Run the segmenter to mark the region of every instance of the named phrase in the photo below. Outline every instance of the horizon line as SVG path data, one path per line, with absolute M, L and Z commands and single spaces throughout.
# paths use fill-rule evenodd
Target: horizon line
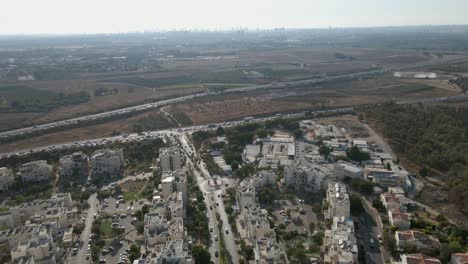
M 135 34 L 151 34 L 158 33 L 160 34 L 174 32 L 214 32 L 212 33 L 220 32 L 250 31 L 253 32 L 257 31 L 259 32 L 266 31 L 291 30 L 289 31 L 300 30 L 317 30 L 350 29 L 369 29 L 390 28 L 433 27 L 454 26 L 452 27 L 461 26 L 468 26 L 468 24 L 426 24 L 404 25 L 367 26 L 342 26 L 314 27 L 267 27 L 263 28 L 241 27 L 221 28 L 217 29 L 211 28 L 185 28 L 163 29 L 146 29 L 122 31 L 94 32 L 90 33 L 86 32 L 74 33 L 19 33 L 9 34 L 0 33 L 0 37 L 47 37 L 62 36 L 103 35 Z

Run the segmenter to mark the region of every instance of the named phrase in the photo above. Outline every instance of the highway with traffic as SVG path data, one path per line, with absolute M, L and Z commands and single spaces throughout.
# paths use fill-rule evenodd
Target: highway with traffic
M 396 67 L 383 69 L 379 69 L 361 72 L 332 76 L 326 76 L 319 78 L 308 79 L 296 81 L 278 82 L 267 84 L 228 89 L 220 92 L 206 92 L 173 98 L 151 103 L 147 103 L 135 106 L 89 115 L 69 119 L 26 127 L 8 131 L 0 132 L 0 140 L 33 134 L 44 133 L 56 129 L 76 126 L 111 118 L 111 117 L 124 116 L 162 107 L 172 104 L 178 103 L 196 98 L 215 94 L 243 92 L 257 90 L 290 88 L 298 86 L 312 85 L 322 83 L 367 77 L 382 74 L 393 71 L 398 71 L 449 62 L 454 63 L 460 60 L 437 59 L 426 62 L 413 64 L 402 67 Z

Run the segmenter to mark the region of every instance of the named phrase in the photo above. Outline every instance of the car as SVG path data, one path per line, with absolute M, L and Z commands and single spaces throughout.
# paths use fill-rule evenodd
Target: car
M 219 236 L 215 235 L 214 240 L 217 241 L 218 241 L 218 237 Z
M 213 232 L 213 228 L 211 226 L 209 229 L 210 232 Z
M 210 205 L 209 208 L 211 211 L 213 208 L 213 206 Z
M 219 255 L 218 251 L 215 251 L 215 257 L 218 257 Z
M 225 233 L 228 234 L 229 234 L 229 231 L 226 227 L 225 229 Z
M 106 259 L 101 259 L 100 258 L 99 263 L 101 263 L 103 264 L 107 262 Z
M 72 253 L 73 255 L 77 255 L 78 249 L 79 248 L 73 248 Z

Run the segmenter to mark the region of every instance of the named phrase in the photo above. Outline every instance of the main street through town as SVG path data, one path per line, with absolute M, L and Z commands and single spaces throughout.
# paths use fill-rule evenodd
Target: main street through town
M 234 179 L 214 177 L 209 173 L 204 162 L 198 157 L 199 162 L 197 165 L 191 164 L 193 166 L 198 185 L 200 189 L 204 194 L 205 200 L 207 207 L 207 216 L 209 220 L 209 227 L 213 229 L 213 232 L 210 232 L 211 236 L 210 241 L 210 252 L 212 257 L 214 256 L 215 263 L 219 263 L 219 259 L 215 256 L 220 254 L 219 240 L 222 232 L 226 249 L 229 254 L 228 259 L 229 263 L 238 263 L 239 259 L 237 251 L 237 247 L 233 233 L 226 214 L 222 195 L 226 187 L 234 186 Z M 185 153 L 191 152 L 198 156 L 193 146 L 188 139 L 186 134 L 181 134 L 179 139 Z M 215 213 L 219 214 L 222 225 L 221 230 L 218 229 L 218 221 Z M 215 180 L 220 181 L 220 184 L 215 185 L 208 183 L 215 181 Z M 187 160 L 190 160 L 189 155 L 187 155 Z
M 91 260 L 90 256 L 90 252 L 87 259 L 88 250 L 90 243 L 91 228 L 94 220 L 94 216 L 97 211 L 97 206 L 98 202 L 96 194 L 92 194 L 89 198 L 88 201 L 89 207 L 87 211 L 87 216 L 86 216 L 84 228 L 81 235 L 81 240 L 82 242 L 78 252 L 76 256 L 76 263 L 86 263 L 90 261 Z

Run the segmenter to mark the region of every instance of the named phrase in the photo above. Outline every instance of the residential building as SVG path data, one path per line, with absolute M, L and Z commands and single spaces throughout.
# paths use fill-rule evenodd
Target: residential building
M 357 241 L 355 235 L 354 226 L 353 222 L 351 218 L 347 218 L 342 216 L 343 217 L 333 217 L 333 222 L 331 230 L 326 230 L 325 233 L 323 246 L 325 254 L 324 255 L 324 264 L 333 264 L 337 263 L 344 264 L 358 263 L 358 250 Z
M 353 164 L 347 162 L 343 162 L 341 161 L 334 164 L 335 174 L 338 178 L 342 179 L 347 178 L 358 179 L 362 179 L 363 175 L 363 169 Z
M 393 226 L 394 226 L 399 230 L 406 230 L 410 229 L 410 224 L 411 214 L 408 213 L 399 208 L 392 208 L 388 211 L 389 223 Z
M 183 200 L 183 196 L 182 192 L 174 192 L 169 196 L 167 200 L 167 204 L 168 218 L 170 219 L 178 217 L 185 219 L 186 215 L 185 205 Z
M 382 203 L 387 210 L 399 208 L 402 208 L 402 203 L 400 197 L 401 199 L 402 195 L 398 195 L 392 192 L 385 192 L 387 193 L 382 193 L 380 197 Z
M 284 180 L 285 184 L 294 188 L 300 191 L 318 191 L 325 187 L 326 183 L 331 176 L 332 170 L 324 164 L 324 165 L 315 164 L 310 166 L 303 166 L 291 165 L 285 167 L 285 176 Z
M 182 156 L 179 149 L 177 147 L 173 146 L 173 147 L 166 148 L 162 148 L 159 150 L 160 168 L 162 172 L 167 171 L 172 171 L 177 170 L 182 168 Z
M 468 264 L 468 253 L 455 253 L 451 255 L 451 257 L 450 264 Z
M 0 168 L 0 191 L 4 191 L 8 190 L 9 186 L 14 183 L 14 178 L 12 170 L 9 169 L 5 167 L 1 167 L 3 168 Z
M 53 212 L 58 209 L 57 214 L 66 214 L 64 215 L 54 215 L 62 219 L 67 219 L 71 209 L 72 209 L 73 205 L 70 193 L 61 193 L 53 196 L 49 199 L 41 200 L 36 200 L 32 202 L 23 203 L 17 206 L 13 207 L 6 211 L 0 213 L 0 226 L 12 228 L 19 226 L 29 221 L 33 220 L 42 212 L 46 212 L 48 211 Z M 59 209 L 64 207 L 66 211 Z M 52 213 L 49 217 L 53 218 Z
M 164 199 L 166 199 L 174 192 L 181 192 L 183 197 L 183 201 L 187 201 L 187 178 L 185 170 L 181 169 L 179 169 L 172 171 L 173 170 L 165 171 L 163 172 L 161 178 L 162 194 Z
M 87 177 L 89 173 L 89 159 L 87 155 L 81 152 L 77 152 L 72 154 L 61 157 L 59 161 L 58 167 L 60 177 L 68 178 L 75 177 Z
M 162 214 L 159 212 L 155 212 L 146 214 L 144 220 L 144 238 L 145 244 L 148 248 L 152 248 L 156 251 L 160 251 L 166 242 L 173 240 L 182 239 L 184 238 L 186 231 L 184 227 L 183 220 L 182 218 L 176 217 L 168 221 L 164 214 Z
M 93 177 L 98 176 L 108 176 L 113 177 L 120 176 L 122 172 L 125 163 L 124 158 L 123 149 L 114 150 L 108 149 L 98 150 L 94 152 L 91 156 L 91 174 Z
M 328 187 L 326 194 L 326 200 L 328 208 L 324 213 L 326 219 L 333 219 L 333 217 L 350 217 L 350 201 L 346 186 L 344 184 L 336 182 L 329 182 Z
M 263 237 L 256 240 L 254 248 L 255 257 L 255 263 L 263 264 L 278 263 L 282 263 L 281 256 L 281 251 L 280 247 L 278 243 L 274 237 Z
M 247 178 L 240 183 L 238 189 L 237 187 L 236 198 L 239 209 L 242 210 L 249 204 L 254 204 L 256 201 L 256 191 L 254 183 Z
M 414 245 L 417 251 L 423 253 L 429 253 L 439 249 L 440 248 L 440 244 L 439 240 L 435 237 L 431 236 L 419 231 L 411 230 L 405 231 L 396 231 L 395 235 L 396 243 L 398 250 L 404 250 L 405 246 Z
M 187 243 L 181 239 L 176 240 L 168 241 L 160 252 L 155 259 L 144 263 L 153 264 L 172 264 L 170 263 L 179 264 L 193 264 L 195 263 L 189 251 Z
M 245 148 L 242 155 L 243 161 L 248 163 L 252 163 L 256 161 L 261 152 L 261 146 L 256 144 L 247 144 Z
M 415 254 L 403 254 L 401 258 L 401 263 L 404 264 L 441 264 L 441 262 L 439 259 L 435 258 L 419 253 Z
M 33 182 L 48 181 L 49 179 L 52 175 L 52 166 L 46 163 L 48 162 L 44 160 L 36 160 L 38 161 L 34 161 L 23 164 L 19 169 L 22 181 L 25 182 Z
M 32 236 L 29 240 L 19 243 L 17 247 L 11 250 L 11 255 L 12 261 L 26 257 L 34 257 L 35 262 L 48 263 L 55 264 L 55 245 L 52 237 L 45 228 L 39 228 L 34 231 L 33 232 Z

